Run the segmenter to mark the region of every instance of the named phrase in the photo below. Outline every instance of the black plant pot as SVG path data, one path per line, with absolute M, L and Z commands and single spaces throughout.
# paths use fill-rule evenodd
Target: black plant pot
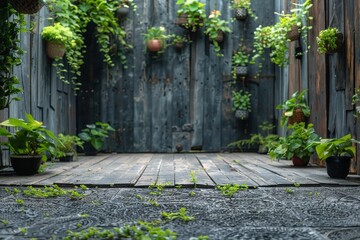
M 27 175 L 32 175 L 37 174 L 41 163 L 41 156 L 35 156 L 29 155 L 31 156 L 23 155 L 12 155 L 10 156 L 11 164 L 17 174 L 20 175 L 26 176 Z
M 94 148 L 90 142 L 86 142 L 84 145 L 84 152 L 86 156 L 93 156 L 97 155 L 98 151 Z
M 72 162 L 73 160 L 74 154 L 70 153 L 67 153 L 69 154 L 65 154 L 67 155 L 63 157 L 59 157 L 59 161 L 62 162 Z
M 327 172 L 330 177 L 330 178 L 334 178 L 345 179 L 347 176 L 349 172 L 351 157 L 344 156 L 340 157 L 333 156 L 326 159 L 326 164 Z

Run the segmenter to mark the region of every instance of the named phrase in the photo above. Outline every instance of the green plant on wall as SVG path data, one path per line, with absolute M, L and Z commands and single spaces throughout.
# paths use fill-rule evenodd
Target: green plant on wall
M 18 13 L 8 4 L 3 4 L 6 6 L 0 7 L 0 76 L 0 110 L 8 108 L 11 102 L 21 100 L 17 97 L 15 95 L 22 92 L 22 90 L 19 86 L 19 80 L 13 73 L 13 67 L 17 66 L 21 64 L 21 55 L 25 52 L 19 47 L 20 41 L 18 35 L 21 31 L 25 31 L 26 24 L 24 20 L 24 16 Z M 10 17 L 14 17 L 12 21 L 8 21 Z
M 360 88 L 356 88 L 355 91 L 355 93 L 352 98 L 352 102 L 355 107 L 355 111 L 354 115 L 357 119 L 358 118 L 360 117 L 360 105 L 359 107 L 360 99 Z
M 44 27 L 42 32 L 41 35 L 44 40 L 50 41 L 65 45 L 70 45 L 73 37 L 73 35 L 70 29 L 70 28 L 62 26 L 60 23 L 55 23 L 54 25 L 50 26 Z
M 184 15 L 186 16 L 186 21 L 183 25 L 185 28 L 189 30 L 194 32 L 198 29 L 202 27 L 204 24 L 204 19 L 206 18 L 205 9 L 205 4 L 200 2 L 197 0 L 177 0 L 176 4 L 180 6 L 177 12 L 179 16 L 183 14 Z
M 317 51 L 321 54 L 322 54 L 330 52 L 335 52 L 339 46 L 338 45 L 340 44 L 338 38 L 338 32 L 339 32 L 337 28 L 329 28 L 320 31 L 318 36 L 316 38 L 317 43 L 318 47 Z
M 238 9 L 242 8 L 246 9 L 248 14 L 255 19 L 257 19 L 257 17 L 254 13 L 251 8 L 251 0 L 232 0 L 230 5 L 231 9 Z

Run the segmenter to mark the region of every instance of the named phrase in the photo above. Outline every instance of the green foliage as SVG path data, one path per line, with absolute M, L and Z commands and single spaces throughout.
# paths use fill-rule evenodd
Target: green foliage
M 134 12 L 135 11 L 137 10 L 137 6 L 134 1 L 135 0 L 120 0 L 118 3 L 118 7 L 121 7 L 132 8 Z
M 288 127 L 289 130 L 291 130 L 291 134 L 290 134 L 285 137 L 281 137 L 279 146 L 274 149 L 271 149 L 269 153 L 271 159 L 291 159 L 294 155 L 304 160 L 309 159 L 312 154 L 315 153 L 315 147 L 314 143 L 319 142 L 319 136 L 316 134 L 312 124 L 308 124 L 305 128 L 305 123 L 297 123 Z
M 23 190 L 22 193 L 26 196 L 38 198 L 53 198 L 63 196 L 68 196 L 72 199 L 79 199 L 83 197 L 84 195 L 75 190 L 71 189 L 72 190 L 66 190 L 54 184 L 55 185 L 48 186 L 44 186 L 44 188 L 35 188 L 31 186 L 27 187 L 27 189 Z
M 194 188 L 198 187 L 197 186 L 197 179 L 195 174 L 197 173 L 193 170 L 191 170 L 190 173 L 190 183 L 191 181 L 194 185 Z
M 160 26 L 161 27 L 153 27 L 149 28 L 145 34 L 143 34 L 145 43 L 146 46 L 148 40 L 160 40 L 162 44 L 162 48 L 160 52 L 163 52 L 167 47 L 167 39 L 171 38 L 172 36 L 173 35 L 168 35 L 166 34 L 166 30 L 164 27 Z
M 220 19 L 221 13 L 221 12 L 217 10 L 213 10 L 209 16 L 209 17 L 205 22 L 205 29 L 204 33 L 208 35 L 210 40 L 213 44 L 214 46 L 214 50 L 217 56 L 224 56 L 222 55 L 224 54 L 220 53 L 221 49 L 217 39 L 219 32 L 226 33 L 226 32 L 230 33 L 231 31 L 229 27 L 228 26 L 228 22 L 224 20 Z
M 43 123 L 36 120 L 29 114 L 26 114 L 27 121 L 20 119 L 10 118 L 7 120 L 0 123 L 0 126 L 13 128 L 14 132 L 10 133 L 4 128 L 0 128 L 0 136 L 5 136 L 9 138 L 8 142 L 2 143 L 4 145 L 8 146 L 13 154 L 18 155 L 41 155 L 44 160 L 48 159 L 47 158 L 46 154 L 51 154 L 53 157 L 55 154 L 55 147 L 57 144 L 61 144 L 55 135 L 51 131 L 46 129 L 43 125 Z
M 205 9 L 205 4 L 200 2 L 197 0 L 177 0 L 176 4 L 180 6 L 177 12 L 179 16 L 182 14 L 186 14 L 187 18 L 187 22 L 184 25 L 185 28 L 189 30 L 194 32 L 199 28 L 201 28 L 204 24 L 204 19 L 206 18 Z
M 317 51 L 322 54 L 329 52 L 335 51 L 337 48 L 338 40 L 337 36 L 338 32 L 338 29 L 336 28 L 327 28 L 329 29 L 321 30 L 319 33 L 319 34 L 316 39 L 318 47 Z
M 232 0 L 231 3 L 231 8 L 234 9 L 244 8 L 246 9 L 248 14 L 255 19 L 257 19 L 257 17 L 253 12 L 251 8 L 251 0 Z
M 352 102 L 355 107 L 355 115 L 354 113 L 355 118 L 359 118 L 360 116 L 360 88 L 356 88 L 355 91 L 355 93 L 352 98 Z
M 195 217 L 187 215 L 187 209 L 185 208 L 180 208 L 178 212 L 161 212 L 162 217 L 167 220 L 172 221 L 178 219 L 182 221 L 187 222 L 195 220 Z
M 289 188 L 285 188 L 285 192 L 289 194 L 293 194 L 295 191 L 293 189 Z
M 24 200 L 20 199 L 17 199 L 15 200 L 17 204 L 22 205 L 24 205 Z
M 58 43 L 66 46 L 71 44 L 71 41 L 73 37 L 73 35 L 69 27 L 65 27 L 63 26 L 59 23 L 54 23 L 54 25 L 45 27 L 43 29 L 41 35 L 43 39 L 49 41 Z
M 289 117 L 293 116 L 294 110 L 299 109 L 301 109 L 305 116 L 310 116 L 310 109 L 306 102 L 305 93 L 306 95 L 307 89 L 302 90 L 300 93 L 296 91 L 291 97 L 283 103 L 275 107 L 277 108 L 275 109 L 284 110 L 284 114 L 282 115 L 281 122 L 281 126 L 282 126 L 286 125 L 289 119 Z
M 83 143 L 84 143 L 79 137 L 72 135 L 65 135 L 61 133 L 59 135 L 58 133 L 58 138 L 61 144 L 58 144 L 56 148 L 56 156 L 58 157 L 62 157 L 69 153 L 77 155 L 76 147 L 77 146 L 81 148 L 83 148 Z
M 78 134 L 79 138 L 85 142 L 90 142 L 93 147 L 98 151 L 102 148 L 105 139 L 109 137 L 108 132 L 111 131 L 115 131 L 115 129 L 111 127 L 108 123 L 98 122 L 94 123 L 96 124 L 90 124 L 86 125 L 86 128 L 82 129 L 80 133 Z
M 244 184 L 243 185 L 235 184 L 226 184 L 222 186 L 218 185 L 217 188 L 217 189 L 221 191 L 222 195 L 229 197 L 233 197 L 233 195 L 239 191 L 244 191 L 248 190 L 248 185 Z
M 161 195 L 163 191 L 166 186 L 170 186 L 171 184 L 171 182 L 167 182 L 164 184 L 162 184 L 154 182 L 155 183 L 150 184 L 149 188 L 151 189 L 155 189 L 157 191 L 151 191 L 150 194 L 153 195 Z
M 347 156 L 354 157 L 355 155 L 356 150 L 354 145 L 353 147 L 353 143 L 360 143 L 360 142 L 355 140 L 351 138 L 351 134 L 348 134 L 340 138 L 325 139 L 321 139 L 318 143 L 314 144 L 316 147 L 316 151 L 320 159 L 323 160 L 331 156 Z
M 244 90 L 239 90 L 241 91 L 232 91 L 233 96 L 232 97 L 232 102 L 233 104 L 232 109 L 233 111 L 240 110 L 244 110 L 250 112 L 251 112 L 251 96 L 252 94 Z
M 20 32 L 25 32 L 26 23 L 24 19 L 24 15 L 17 12 L 12 8 L 10 4 L 8 4 L 4 7 L 0 8 L 0 78 L 0 110 L 10 107 L 9 106 L 12 101 L 17 101 L 22 100 L 15 95 L 23 91 L 18 84 L 20 84 L 19 80 L 13 73 L 13 67 L 21 65 L 21 56 L 25 53 L 20 47 L 20 39 L 18 36 Z M 10 17 L 13 20 L 9 21 Z

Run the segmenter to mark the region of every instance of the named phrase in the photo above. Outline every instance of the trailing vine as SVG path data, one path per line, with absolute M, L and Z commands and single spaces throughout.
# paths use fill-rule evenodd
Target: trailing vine
M 9 106 L 12 101 L 17 101 L 22 100 L 14 95 L 22 92 L 22 90 L 19 86 L 19 80 L 13 73 L 13 67 L 21 64 L 21 55 L 25 52 L 19 47 L 20 41 L 17 35 L 22 31 L 26 31 L 25 27 L 26 25 L 23 14 L 18 13 L 9 5 L 5 1 L 4 6 L 0 6 L 0 75 L 0 110 L 10 107 Z M 13 17 L 10 22 L 10 17 Z
M 114 0 L 85 0 L 81 1 L 65 0 L 62 1 L 50 0 L 48 4 L 50 10 L 54 15 L 54 21 L 59 22 L 64 26 L 69 27 L 74 34 L 74 37 L 71 44 L 66 48 L 66 58 L 69 65 L 72 76 L 70 81 L 65 78 L 66 69 L 61 59 L 55 60 L 54 65 L 57 69 L 57 74 L 62 81 L 68 84 L 73 84 L 75 91 L 79 90 L 81 83 L 77 80 L 81 75 L 80 67 L 84 64 L 85 45 L 84 34 L 88 25 L 92 21 L 96 26 L 96 32 L 97 42 L 100 46 L 100 50 L 103 54 L 104 59 L 103 60 L 108 66 L 112 67 L 115 65 L 113 60 L 115 56 L 119 57 L 125 69 L 126 67 L 127 69 L 125 52 L 133 47 L 125 41 L 126 32 L 119 24 L 118 20 L 115 15 L 115 11 L 119 7 L 119 3 Z M 120 45 L 119 51 L 114 45 L 116 44 Z M 111 53 L 116 52 L 115 55 Z

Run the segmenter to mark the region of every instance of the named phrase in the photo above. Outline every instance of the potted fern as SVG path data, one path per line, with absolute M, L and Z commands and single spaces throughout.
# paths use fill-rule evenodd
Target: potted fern
M 233 104 L 232 108 L 235 113 L 235 117 L 239 119 L 244 120 L 248 118 L 251 111 L 251 93 L 248 93 L 250 92 L 243 90 L 239 90 L 241 91 L 233 91 L 232 94 L 233 94 L 232 98 L 232 102 Z
M 56 58 L 63 57 L 65 53 L 67 45 L 68 46 L 69 46 L 73 37 L 73 34 L 70 28 L 62 26 L 60 23 L 55 23 L 54 25 L 45 27 L 43 29 L 41 35 L 44 40 L 46 40 L 46 49 L 47 55 L 51 58 Z

